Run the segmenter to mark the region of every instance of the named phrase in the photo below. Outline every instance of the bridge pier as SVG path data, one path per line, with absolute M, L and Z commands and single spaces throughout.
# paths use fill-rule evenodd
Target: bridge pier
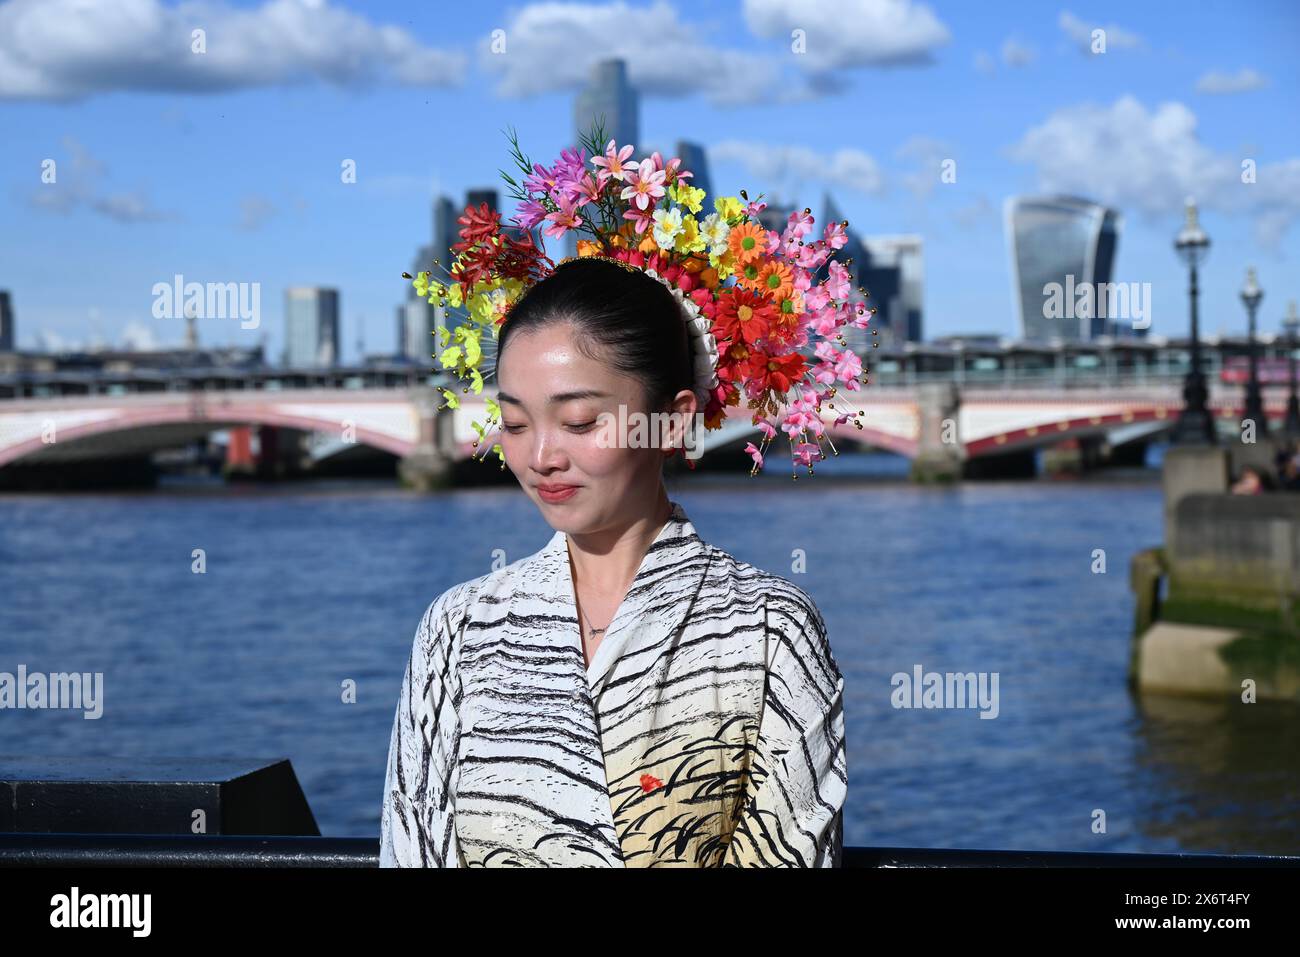
M 955 383 L 925 383 L 919 387 L 917 404 L 919 423 L 917 453 L 911 464 L 910 473 L 912 481 L 921 483 L 958 481 L 963 475 L 964 455 L 958 430 L 958 410 L 960 406 L 960 395 Z
M 412 393 L 411 398 L 419 418 L 419 442 L 398 464 L 398 477 L 403 486 L 422 493 L 450 487 L 454 478 L 454 410 L 448 408 L 438 409 L 440 393 L 428 387 Z
M 1108 460 L 1109 449 L 1106 445 L 1104 437 L 1086 435 L 1070 438 L 1043 450 L 1042 464 L 1044 472 L 1049 475 L 1075 475 L 1095 470 Z

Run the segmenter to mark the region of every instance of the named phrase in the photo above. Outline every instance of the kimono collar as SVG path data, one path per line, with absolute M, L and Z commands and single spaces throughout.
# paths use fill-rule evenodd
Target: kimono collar
M 659 644 L 661 640 L 678 631 L 695 601 L 708 564 L 708 546 L 701 540 L 680 503 L 669 500 L 673 512 L 646 551 L 635 576 L 606 631 L 586 672 L 593 696 L 598 693 L 618 662 L 643 663 L 633 660 L 638 653 Z M 550 590 L 557 603 L 556 612 L 562 623 L 562 643 L 575 648 L 581 657 L 582 647 L 569 560 L 567 533 L 558 530 L 543 551 L 546 561 Z

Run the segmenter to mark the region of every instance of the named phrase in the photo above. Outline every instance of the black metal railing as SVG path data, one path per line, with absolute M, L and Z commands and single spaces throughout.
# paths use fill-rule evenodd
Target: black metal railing
M 378 838 L 279 836 L 2 833 L 0 837 L 0 867 L 378 867 Z M 1291 856 L 1043 851 L 869 847 L 844 847 L 843 866 L 854 868 L 985 868 L 1238 867 L 1300 867 L 1300 857 Z

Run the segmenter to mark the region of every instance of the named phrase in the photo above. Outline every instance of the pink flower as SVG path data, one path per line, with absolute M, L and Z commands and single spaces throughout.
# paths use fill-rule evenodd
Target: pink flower
M 653 218 L 654 206 L 653 204 L 647 209 L 642 210 L 633 206 L 623 213 L 624 218 L 631 220 L 636 224 L 636 232 L 639 234 L 644 233 L 646 229 L 653 225 Z
M 825 283 L 826 290 L 832 298 L 839 300 L 847 299 L 851 288 L 850 275 L 847 269 L 838 261 L 832 261 L 828 268 L 828 277 Z
M 675 157 L 665 166 L 660 153 L 656 151 L 652 153 L 651 159 L 656 170 L 664 170 L 666 175 L 665 183 L 670 184 L 678 180 L 693 178 L 693 172 L 679 169 L 681 162 L 680 158 Z
M 626 200 L 631 199 L 639 209 L 646 210 L 652 200 L 657 200 L 665 195 L 664 182 L 666 173 L 662 170 L 655 170 L 652 159 L 643 159 L 638 168 L 627 171 L 627 180 L 630 184 L 622 190 L 620 198 Z M 640 227 L 637 231 L 643 231 Z
M 523 184 L 527 192 L 550 194 L 554 191 L 557 184 L 557 175 L 555 170 L 547 169 L 538 163 L 534 163 L 534 172 L 524 179 Z
M 777 430 L 769 423 L 765 420 L 761 420 L 755 424 L 764 432 L 764 433 L 768 440 L 774 439 Z
M 811 231 L 814 220 L 811 214 L 803 211 L 795 211 L 790 213 L 782 238 L 788 242 L 793 239 L 797 246 L 797 241 L 801 239 Z
M 575 229 L 582 225 L 583 221 L 577 213 L 573 203 L 563 199 L 560 203 L 560 209 L 554 212 L 548 213 L 544 218 L 552 224 L 544 228 L 545 235 L 560 239 L 569 229 Z
M 637 168 L 636 161 L 628 161 L 635 148 L 631 145 L 625 145 L 620 149 L 616 148 L 615 140 L 611 139 L 608 144 L 604 156 L 592 157 L 591 164 L 599 169 L 597 176 L 599 184 L 603 188 L 610 178 L 620 181 L 625 181 L 625 173 Z
M 760 470 L 763 466 L 763 454 L 750 442 L 745 447 L 744 452 L 749 454 Z
M 826 225 L 823 237 L 832 250 L 837 250 L 843 247 L 847 242 L 847 233 L 842 221 L 832 221 Z
M 811 462 L 823 458 L 821 451 L 818 445 L 810 443 L 801 443 L 794 447 L 794 457 L 798 460 L 806 467 L 810 466 Z
M 578 206 L 598 202 L 604 184 L 598 183 L 588 171 L 581 179 L 576 181 L 571 192 L 571 197 Z
M 546 208 L 537 200 L 530 199 L 520 204 L 514 217 L 514 222 L 524 229 L 531 229 L 545 218 Z

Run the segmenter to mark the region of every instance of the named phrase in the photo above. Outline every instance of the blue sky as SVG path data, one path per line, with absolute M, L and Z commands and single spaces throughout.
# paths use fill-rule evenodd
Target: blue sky
M 14 297 L 19 346 L 181 342 L 182 321 L 152 317 L 152 286 L 177 274 L 198 282 L 261 282 L 262 327 L 244 330 L 236 319 L 201 319 L 199 337 L 208 344 L 266 344 L 275 359 L 283 341 L 283 289 L 291 285 L 328 285 L 341 290 L 343 359 L 395 348 L 395 312 L 416 247 L 429 239 L 432 196 L 501 183 L 496 170 L 510 166 L 504 129 L 513 125 L 530 157 L 549 164 L 570 141 L 573 93 L 595 59 L 623 55 L 642 94 L 640 154 L 686 137 L 712 148 L 714 190 L 767 192 L 820 212 L 828 188 L 855 230 L 868 235 L 909 232 L 925 237 L 925 334 L 1016 331 L 1001 205 L 1009 194 L 1061 190 L 1111 203 L 1124 214 L 1115 280 L 1152 283 L 1152 334 L 1181 335 L 1187 328 L 1186 276 L 1172 248 L 1186 194 L 1196 194 L 1213 244 L 1203 275 L 1203 330 L 1244 331 L 1245 317 L 1237 296 L 1247 265 L 1256 265 L 1265 291 L 1260 328 L 1276 331 L 1288 299 L 1300 298 L 1300 127 L 1297 110 L 1300 5 L 1291 2 L 985 3 L 888 0 L 746 0 L 694 3 L 452 5 L 324 0 L 164 3 L 153 0 L 8 0 L 0 3 L 0 212 L 0 286 Z M 204 28 L 209 51 L 201 58 L 190 51 L 190 28 Z M 1107 31 L 1104 54 L 1083 51 L 1094 27 Z M 938 181 L 944 159 L 956 160 L 956 183 Z M 341 183 L 340 164 L 355 159 L 357 183 Z M 58 183 L 41 183 L 42 162 L 57 163 Z M 494 29 L 504 30 L 505 53 L 487 50 Z M 1256 163 L 1256 182 L 1239 181 L 1244 159 Z M 791 52 L 792 30 L 803 30 L 804 53 Z

